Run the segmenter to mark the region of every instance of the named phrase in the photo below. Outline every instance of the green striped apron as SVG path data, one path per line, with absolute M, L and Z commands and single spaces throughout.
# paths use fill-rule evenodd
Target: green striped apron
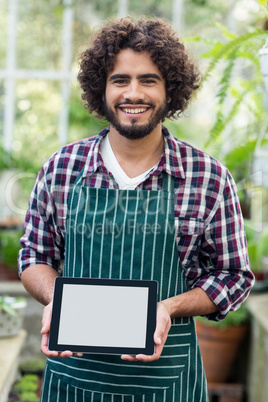
M 92 188 L 83 185 L 83 172 L 81 172 L 75 184 L 68 201 L 68 211 L 66 225 L 66 236 L 64 276 L 81 277 L 157 280 L 159 284 L 159 301 L 187 291 L 185 276 L 178 256 L 174 224 L 174 178 L 163 172 L 163 191 L 127 190 Z M 205 377 L 195 330 L 195 324 L 192 318 L 172 318 L 172 325 L 160 359 L 150 363 L 121 361 L 120 356 L 85 354 L 82 358 L 72 357 L 67 359 L 49 358 L 45 369 L 41 402 L 53 401 L 130 402 L 165 402 L 204 402 L 208 401 Z M 87 306 L 82 307 L 86 315 Z

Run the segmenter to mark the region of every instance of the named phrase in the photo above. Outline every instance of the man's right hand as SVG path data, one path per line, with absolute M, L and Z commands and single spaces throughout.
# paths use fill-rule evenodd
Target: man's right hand
M 72 356 L 76 356 L 80 357 L 84 355 L 81 353 L 71 353 L 73 352 L 67 350 L 62 352 L 52 351 L 48 349 L 49 334 L 52 310 L 52 301 L 44 308 L 43 312 L 42 323 L 41 335 L 42 333 L 41 345 L 41 349 L 42 353 L 48 357 L 52 358 L 54 357 L 67 358 Z

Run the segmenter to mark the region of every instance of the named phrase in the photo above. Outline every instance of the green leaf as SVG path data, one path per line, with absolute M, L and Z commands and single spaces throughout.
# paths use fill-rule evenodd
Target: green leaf
M 17 313 L 14 309 L 14 308 L 9 305 L 5 304 L 7 305 L 3 305 L 2 308 L 6 313 L 10 315 L 15 317 L 16 315 L 17 317 Z
M 216 22 L 215 25 L 217 27 L 221 30 L 226 38 L 229 39 L 233 40 L 233 39 L 237 38 L 237 35 L 232 32 L 230 32 L 227 28 L 227 27 L 222 24 L 218 22 Z
M 212 48 L 212 56 L 211 61 L 203 78 L 203 81 L 206 80 L 220 60 L 224 59 L 235 52 L 239 50 L 242 46 L 246 46 L 248 42 L 252 39 L 257 38 L 260 42 L 263 37 L 263 41 L 267 37 L 268 31 L 263 31 L 256 28 L 253 32 L 249 32 L 243 35 L 239 36 L 220 47 L 219 52 L 214 53 Z
M 17 316 L 18 312 L 17 313 L 16 307 L 18 307 L 19 303 L 23 303 L 25 304 L 19 307 L 24 307 L 24 306 L 26 303 L 26 299 L 23 297 L 17 297 L 19 298 L 14 297 L 10 297 L 5 295 L 6 296 L 0 296 L 0 308 L 8 314 L 12 316 Z

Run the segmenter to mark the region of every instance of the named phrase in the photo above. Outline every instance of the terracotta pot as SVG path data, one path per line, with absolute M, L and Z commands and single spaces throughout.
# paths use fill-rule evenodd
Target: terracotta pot
M 19 280 L 18 270 L 16 269 L 12 269 L 8 267 L 4 264 L 1 261 L 0 264 L 0 280 L 3 281 L 15 280 Z
M 234 326 L 224 329 L 220 329 L 211 325 L 196 320 L 196 325 L 197 335 L 199 343 L 204 366 L 206 376 L 208 383 L 223 383 L 227 381 L 233 364 L 237 355 L 239 347 L 248 330 L 248 326 Z

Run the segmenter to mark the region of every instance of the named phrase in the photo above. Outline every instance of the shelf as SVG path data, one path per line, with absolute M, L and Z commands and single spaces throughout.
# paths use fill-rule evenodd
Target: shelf
M 6 402 L 12 385 L 16 377 L 19 361 L 20 353 L 27 335 L 26 331 L 22 329 L 17 336 L 15 336 L 8 338 L 0 338 L 0 402 Z

